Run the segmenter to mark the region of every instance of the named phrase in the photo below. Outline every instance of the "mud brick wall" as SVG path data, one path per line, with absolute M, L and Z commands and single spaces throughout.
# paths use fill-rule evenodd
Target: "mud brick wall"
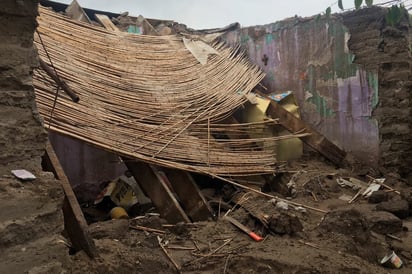
M 35 169 L 40 167 L 40 159 L 44 152 L 45 144 L 47 136 L 43 128 L 38 114 L 36 108 L 34 98 L 34 92 L 32 84 L 32 70 L 38 65 L 37 52 L 33 45 L 33 35 L 35 31 L 38 1 L 28 0 L 2 0 L 0 7 L 0 149 L 0 166 L 4 169 L 6 165 L 9 169 L 18 167 L 22 168 Z
M 373 8 L 343 15 L 345 25 L 349 28 L 351 35 L 348 45 L 350 50 L 356 55 L 354 62 L 370 70 L 378 71 L 379 87 L 379 103 L 372 116 L 377 119 L 379 128 L 380 165 L 391 171 L 399 172 L 403 176 L 412 175 L 412 121 L 411 117 L 412 111 L 412 62 L 409 44 L 410 34 L 408 19 L 406 13 L 400 24 L 394 26 L 388 26 L 385 21 L 386 9 Z

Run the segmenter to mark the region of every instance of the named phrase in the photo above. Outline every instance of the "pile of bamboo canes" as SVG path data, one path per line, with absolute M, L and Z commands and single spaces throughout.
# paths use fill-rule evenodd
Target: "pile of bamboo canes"
M 213 45 L 220 54 L 210 56 L 207 65 L 201 65 L 185 47 L 180 36 L 148 36 L 109 31 L 97 26 L 75 21 L 47 9 L 40 7 L 39 25 L 35 40 L 41 58 L 55 67 L 58 74 L 80 97 L 80 103 L 74 103 L 61 90 L 55 103 L 56 84 L 43 70 L 37 69 L 34 74 L 34 83 L 38 108 L 47 129 L 76 138 L 121 155 L 159 165 L 221 176 L 233 176 L 272 173 L 276 170 L 275 141 L 289 136 L 273 137 L 249 138 L 248 131 L 262 132 L 276 121 L 242 124 L 229 124 L 222 122 L 247 101 L 246 96 L 265 76 L 258 68 L 250 64 L 234 50 L 219 44 Z

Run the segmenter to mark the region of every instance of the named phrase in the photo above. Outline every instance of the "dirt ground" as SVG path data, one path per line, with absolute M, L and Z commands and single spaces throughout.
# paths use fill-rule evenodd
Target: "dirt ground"
M 266 193 L 276 196 L 277 200 L 237 189 L 227 184 L 201 189 L 205 196 L 220 203 L 210 202 L 216 213 L 216 220 L 185 224 L 169 225 L 152 210 L 130 219 L 110 220 L 91 223 L 89 227 L 98 251 L 98 257 L 92 260 L 82 251 L 72 254 L 70 243 L 64 236 L 62 215 L 60 211 L 62 192 L 52 174 L 44 172 L 37 173 L 38 179 L 32 182 L 20 182 L 11 176 L 3 176 L 0 180 L 0 196 L 3 201 L 7 201 L 0 213 L 0 255 L 2 259 L 0 273 L 202 273 L 409 273 L 412 260 L 412 220 L 410 214 L 411 188 L 394 174 L 387 174 L 386 183 L 401 193 L 381 191 L 368 200 L 361 197 L 350 204 L 344 200 L 353 197 L 358 191 L 338 184 L 336 179 L 355 177 L 367 183 L 369 177 L 378 175 L 371 169 L 337 169 L 319 160 L 299 160 L 288 165 L 289 173 L 279 175 L 264 187 Z M 239 221 L 263 237 L 263 241 L 257 242 L 233 225 L 225 218 L 225 214 Z M 403 262 L 402 269 L 393 269 L 380 265 L 380 260 L 393 250 Z M 283 201 L 288 202 L 287 210 Z M 33 212 L 29 217 L 26 212 Z
M 379 192 L 383 198 L 366 199 L 361 197 L 350 204 L 342 199 L 352 197 L 359 191 L 349 188 L 344 188 L 338 185 L 336 179 L 354 177 L 368 182 L 368 176 L 376 176 L 374 170 L 338 169 L 316 160 L 306 161 L 302 160 L 289 164 L 288 169 L 293 172 L 275 178 L 268 188 L 273 190 L 268 193 L 291 202 L 305 205 L 306 209 L 289 205 L 287 209 L 282 208 L 282 203 L 255 194 L 236 191 L 227 195 L 227 190 L 216 189 L 203 191 L 222 202 L 216 210 L 221 209 L 216 220 L 187 224 L 169 225 L 156 214 L 148 214 L 129 220 L 112 220 L 94 223 L 89 225 L 99 253 L 98 259 L 90 260 L 84 252 L 78 252 L 70 257 L 71 264 L 67 270 L 72 273 L 273 273 L 410 273 L 410 265 L 412 261 L 412 220 L 406 205 L 406 213 L 399 208 L 393 209 L 383 208 L 387 199 L 392 205 L 405 203 L 411 190 L 402 179 L 388 176 L 386 183 L 400 191 L 400 195 L 394 192 Z M 223 216 L 230 207 L 229 215 L 264 237 L 263 241 L 257 242 L 227 221 Z M 403 263 L 402 269 L 393 269 L 380 265 L 381 259 L 393 250 L 401 259 Z M 295 173 L 293 191 L 285 185 Z M 154 232 L 133 229 L 137 226 L 159 230 Z M 306 207 L 324 210 L 327 214 Z

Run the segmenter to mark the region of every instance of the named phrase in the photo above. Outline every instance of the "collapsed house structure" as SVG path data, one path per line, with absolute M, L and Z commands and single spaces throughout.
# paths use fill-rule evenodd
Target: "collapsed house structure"
M 342 164 L 345 153 L 312 128 L 279 107 L 270 99 L 264 99 L 266 106 L 258 120 L 238 121 L 234 116 L 236 111 L 249 100 L 254 105 L 258 99 L 251 92 L 265 76 L 256 67 L 249 65 L 242 54 L 217 42 L 209 45 L 200 37 L 180 35 L 156 36 L 143 36 L 120 32 L 105 15 L 97 14 L 96 18 L 103 24 L 107 31 L 98 26 L 69 19 L 41 7 L 36 40 L 39 51 L 43 70 L 37 70 L 34 76 L 34 83 L 37 94 L 37 104 L 47 126 L 52 131 L 81 140 L 121 156 L 125 164 L 157 207 L 161 207 L 165 200 L 174 200 L 164 180 L 153 166 L 146 166 L 136 161 L 154 164 L 163 167 L 205 174 L 230 182 L 234 177 L 273 174 L 279 171 L 276 155 L 276 141 L 299 137 L 336 164 Z M 59 88 L 59 76 L 70 82 L 71 90 L 79 90 L 78 94 L 60 98 L 58 94 Z M 177 210 L 163 216 L 170 221 L 189 220 L 184 214 L 179 218 L 180 206 L 175 202 Z M 271 134 L 273 126 L 279 123 L 291 132 L 278 136 Z M 165 190 L 165 196 L 156 201 L 161 184 Z M 192 181 L 181 182 L 181 178 L 189 176 L 182 173 L 175 184 L 188 184 Z M 168 182 L 174 176 L 165 171 Z M 142 170 L 146 170 L 148 174 L 141 175 Z M 276 117 L 284 115 L 280 122 Z M 180 199 L 189 194 L 182 193 Z M 150 185 L 146 182 L 152 176 Z
M 66 205 L 65 222 L 73 213 L 75 226 L 83 215 L 70 203 L 77 203 L 68 183 L 76 174 L 76 165 L 94 174 L 100 173 L 100 160 L 115 159 L 117 163 L 104 165 L 108 169 L 117 166 L 113 172 L 104 170 L 104 177 L 89 176 L 89 181 L 110 180 L 128 168 L 160 213 L 169 223 L 199 221 L 212 217 L 213 213 L 193 178 L 193 173 L 203 174 L 268 197 L 276 197 L 260 191 L 268 179 L 263 177 L 261 185 L 250 187 L 251 178 L 287 171 L 277 157 L 279 141 L 299 139 L 337 165 L 342 164 L 345 156 L 339 146 L 352 154 L 366 166 L 399 173 L 406 179 L 410 173 L 411 148 L 410 135 L 410 93 L 411 79 L 409 40 L 409 25 L 402 21 L 398 27 L 386 27 L 383 18 L 386 10 L 377 8 L 365 9 L 356 13 L 359 18 L 350 13 L 335 18 L 309 19 L 294 18 L 267 26 L 243 28 L 232 27 L 202 33 L 182 28 L 171 21 L 169 30 L 142 17 L 125 20 L 118 15 L 111 20 L 102 15 L 96 16 L 101 25 L 92 24 L 81 8 L 74 14 L 84 14 L 75 20 L 40 6 L 39 25 L 33 38 L 38 50 L 41 66 L 34 71 L 33 82 L 36 93 L 36 103 L 45 129 L 70 137 L 56 135 L 50 137 L 62 164 L 62 170 L 50 146 L 47 154 L 52 163 L 51 169 L 59 179 L 65 180 Z M 17 146 L 3 157 L 9 168 L 24 167 L 37 170 L 46 140 L 31 99 L 24 104 L 29 110 L 38 146 L 32 149 L 22 149 Z M 267 95 L 276 90 L 293 90 L 302 114 L 302 120 L 284 109 Z M 91 257 L 96 255 L 85 223 L 80 221 L 80 232 L 75 228 L 70 236 L 75 249 L 85 249 Z M 101 152 L 93 148 L 88 151 L 104 156 L 88 164 L 78 160 L 76 153 L 67 148 L 67 142 L 75 142 L 84 151 L 84 142 L 107 152 Z M 259 108 L 261 117 L 257 120 L 244 118 L 244 108 Z M 13 90 L 4 101 L 9 105 L 16 100 L 19 109 L 22 102 Z M 18 86 L 33 99 L 31 83 Z M 372 22 L 360 28 L 357 20 Z M 393 104 L 405 107 L 393 112 Z M 288 131 L 273 130 L 277 125 Z M 249 213 L 260 221 L 261 215 Z M 25 71 L 25 78 L 31 69 L 29 65 Z M 256 65 L 249 64 L 246 55 Z M 228 47 L 225 43 L 233 44 L 235 48 Z M 367 32 L 369 40 L 362 39 Z M 32 40 L 31 34 L 24 39 Z M 375 59 L 368 58 L 373 52 Z

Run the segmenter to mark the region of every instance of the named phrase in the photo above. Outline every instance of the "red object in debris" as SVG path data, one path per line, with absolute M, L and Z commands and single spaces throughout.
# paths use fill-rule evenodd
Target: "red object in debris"
M 250 236 L 253 240 L 257 241 L 261 241 L 265 238 L 263 238 L 255 233 L 245 226 L 238 221 L 233 218 L 229 216 L 225 216 L 225 220 L 226 219 L 235 226 Z

